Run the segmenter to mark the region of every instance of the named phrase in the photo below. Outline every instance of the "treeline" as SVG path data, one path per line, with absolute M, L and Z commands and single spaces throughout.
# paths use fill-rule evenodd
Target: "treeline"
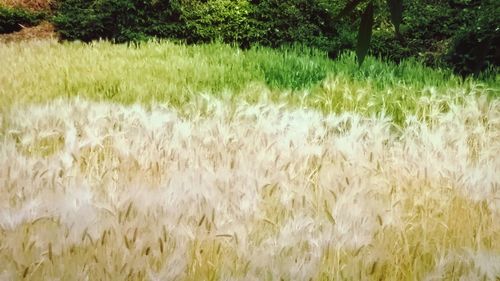
M 274 47 L 286 45 L 302 44 L 325 51 L 332 59 L 347 50 L 352 50 L 356 44 L 357 28 L 364 5 L 359 5 L 353 13 L 340 17 L 341 12 L 350 0 L 156 0 L 59 0 L 53 4 L 50 20 L 54 23 L 62 39 L 89 41 L 102 38 L 122 42 L 136 41 L 153 37 L 174 39 L 189 43 L 200 43 L 214 41 L 236 44 L 244 49 L 256 44 Z M 375 0 L 375 23 L 370 50 L 372 55 L 395 61 L 411 57 L 418 58 L 429 66 L 451 67 L 458 73 L 465 75 L 498 67 L 500 63 L 500 27 L 498 23 L 500 16 L 500 5 L 494 0 L 405 0 L 403 4 L 404 10 L 400 37 L 396 38 L 384 0 Z

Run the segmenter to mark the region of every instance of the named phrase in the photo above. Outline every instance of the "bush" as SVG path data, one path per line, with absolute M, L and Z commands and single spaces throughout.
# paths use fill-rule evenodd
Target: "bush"
M 275 47 L 295 45 L 306 45 L 310 47 L 315 48 L 329 54 L 330 58 L 335 58 L 345 50 L 353 48 L 356 40 L 356 30 L 352 23 L 352 19 L 335 19 L 334 16 L 338 14 L 343 5 L 338 3 L 340 1 L 324 0 L 288 0 L 280 1 L 265 0 L 261 1 L 253 1 L 255 8 L 253 11 L 252 17 L 256 23 L 256 29 L 260 31 L 260 35 L 255 42 L 264 46 Z
M 182 6 L 182 17 L 186 25 L 186 38 L 188 42 L 208 42 L 216 40 L 228 43 L 236 43 L 242 45 L 247 45 L 259 36 L 259 31 L 255 29 L 254 24 L 249 17 L 252 10 L 251 4 L 246 0 L 212 0 L 204 1 L 197 0 L 186 2 Z
M 182 32 L 182 26 L 180 22 L 180 18 L 179 7 L 175 1 L 128 0 L 95 0 L 91 1 L 71 0 L 60 0 L 56 9 L 56 15 L 53 20 L 60 34 L 63 39 L 89 41 L 97 39 L 110 39 L 116 42 L 121 42 L 141 40 L 151 36 L 166 37 L 178 37 Z
M 122 42 L 153 36 L 164 38 L 184 39 L 189 43 L 209 42 L 216 40 L 227 43 L 235 43 L 242 47 L 248 47 L 255 44 L 274 47 L 286 45 L 305 44 L 336 55 L 346 48 L 352 47 L 355 37 L 355 32 L 347 21 L 333 22 L 331 9 L 335 1 L 317 0 L 254 1 L 246 0 L 183 0 L 163 1 L 141 0 L 94 0 L 90 1 L 74 0 L 60 0 L 56 9 L 55 24 L 63 39 L 89 41 L 100 38 L 109 39 Z
M 469 0 L 452 0 L 446 1 L 428 0 L 404 1 L 405 7 L 402 31 L 402 41 L 396 40 L 392 27 L 387 21 L 379 20 L 373 35 L 371 54 L 398 62 L 409 57 L 414 57 L 419 59 L 429 66 L 440 67 L 450 67 L 463 76 L 479 72 L 491 66 L 498 66 L 498 54 L 495 47 L 499 45 L 499 30 L 496 21 L 500 16 L 499 6 L 494 4 L 492 0 L 485 1 Z M 388 19 L 384 15 L 381 19 Z
M 404 1 L 403 23 L 401 30 L 402 37 L 401 40 L 395 38 L 393 26 L 388 22 L 389 16 L 385 8 L 380 10 L 385 14 L 381 17 L 373 34 L 373 43 L 371 47 L 372 54 L 397 62 L 410 57 L 417 57 L 428 65 L 436 66 L 440 65 L 441 56 L 446 52 L 449 39 L 456 32 L 458 21 L 456 17 L 457 9 L 452 9 L 446 1 L 426 0 Z
M 255 5 L 255 9 L 252 16 L 258 24 L 258 29 L 262 30 L 263 36 L 260 37 L 259 42 L 262 45 L 275 47 L 297 43 L 307 44 L 311 46 L 316 46 L 322 49 L 328 48 L 328 42 L 334 33 L 334 27 L 331 21 L 331 15 L 328 11 L 328 6 L 320 1 L 314 0 L 287 0 L 283 1 L 259 1 Z
M 21 30 L 23 26 L 31 26 L 36 25 L 42 21 L 46 16 L 44 13 L 36 12 L 32 12 L 18 8 L 0 7 L 0 34 L 15 32 Z
M 455 71 L 463 76 L 471 74 L 477 75 L 481 72 L 489 68 L 500 66 L 500 52 L 497 50 L 500 45 L 500 27 L 497 20 L 500 16 L 500 6 L 491 0 L 485 1 L 479 4 L 471 10 L 464 9 L 463 13 L 468 13 L 462 17 L 468 17 L 472 19 L 468 24 L 463 26 L 459 31 L 452 39 L 452 43 L 450 48 L 444 59 Z

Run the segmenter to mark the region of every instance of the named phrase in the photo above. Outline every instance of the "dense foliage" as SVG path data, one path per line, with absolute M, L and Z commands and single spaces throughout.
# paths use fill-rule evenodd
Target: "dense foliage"
M 463 75 L 472 73 L 477 74 L 481 71 L 491 67 L 500 65 L 500 52 L 498 48 L 500 45 L 500 25 L 498 20 L 500 13 L 500 5 L 494 0 L 486 1 L 466 1 L 469 2 L 474 2 L 472 9 L 467 7 L 463 10 L 462 15 L 465 19 L 465 24 L 461 26 L 459 30 L 452 38 L 451 46 L 446 55 L 445 60 L 458 72 Z
M 89 41 L 101 38 L 122 42 L 140 39 L 151 36 L 180 39 L 190 43 L 217 41 L 236 44 L 242 47 L 248 47 L 253 44 L 276 47 L 284 45 L 304 44 L 328 52 L 333 56 L 339 55 L 342 50 L 353 48 L 355 37 L 355 30 L 351 27 L 349 18 L 333 22 L 335 10 L 333 1 L 315 0 L 257 1 L 240 0 L 236 1 L 222 0 L 181 0 L 161 1 L 139 0 L 95 0 L 91 1 L 71 0 L 60 0 L 57 6 L 54 21 L 63 39 Z
M 450 66 L 458 73 L 465 75 L 475 73 L 493 66 L 499 66 L 500 55 L 495 48 L 499 45 L 500 31 L 498 21 L 500 14 L 500 6 L 493 0 L 482 1 L 476 0 L 452 0 L 448 1 L 426 0 L 404 1 L 405 8 L 401 40 L 396 40 L 390 27 L 383 17 L 377 23 L 371 48 L 373 54 L 396 61 L 411 57 L 418 57 L 427 64 L 433 66 Z
M 20 30 L 24 26 L 30 26 L 38 24 L 45 17 L 45 13 L 33 12 L 22 9 L 16 8 L 4 7 L 0 6 L 0 34 L 14 32 Z
M 120 42 L 133 41 L 143 39 L 153 36 L 172 38 L 180 37 L 183 33 L 183 28 L 179 25 L 180 21 L 179 7 L 175 2 L 165 1 L 133 0 L 109 0 L 97 1 L 63 0 L 58 2 L 56 15 L 54 18 L 54 22 L 60 33 L 63 39 L 89 41 L 100 38 L 106 39 L 110 39 Z
M 253 8 L 247 0 L 212 0 L 208 1 L 186 1 L 182 6 L 182 18 L 185 23 L 186 32 L 185 33 L 185 38 L 189 43 L 204 42 L 208 42 L 216 40 L 223 42 L 235 42 L 248 45 L 259 37 L 259 31 L 255 28 L 250 16 L 252 12 Z

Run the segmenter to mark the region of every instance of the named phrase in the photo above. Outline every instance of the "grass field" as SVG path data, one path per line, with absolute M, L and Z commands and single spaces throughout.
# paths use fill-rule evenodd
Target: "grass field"
M 397 66 L 369 58 L 360 70 L 349 53 L 335 62 L 305 48 L 274 50 L 259 48 L 243 51 L 221 44 L 187 46 L 166 42 L 152 42 L 131 46 L 98 42 L 91 45 L 45 41 L 0 44 L 0 280 L 499 280 L 500 268 L 500 109 L 498 76 L 487 80 L 462 80 L 443 70 L 432 70 L 410 61 Z

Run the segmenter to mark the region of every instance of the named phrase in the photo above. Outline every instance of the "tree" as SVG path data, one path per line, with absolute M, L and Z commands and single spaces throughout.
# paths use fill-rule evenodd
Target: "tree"
M 356 49 L 356 53 L 359 65 L 361 66 L 368 51 L 372 35 L 372 30 L 374 22 L 374 0 L 350 0 L 336 18 L 338 19 L 351 13 L 355 8 L 364 3 L 367 3 L 366 7 L 361 17 L 361 22 L 359 27 L 357 43 Z M 403 0 L 386 0 L 386 3 L 390 12 L 390 18 L 395 30 L 395 36 L 401 40 L 400 27 L 402 22 L 403 8 Z

